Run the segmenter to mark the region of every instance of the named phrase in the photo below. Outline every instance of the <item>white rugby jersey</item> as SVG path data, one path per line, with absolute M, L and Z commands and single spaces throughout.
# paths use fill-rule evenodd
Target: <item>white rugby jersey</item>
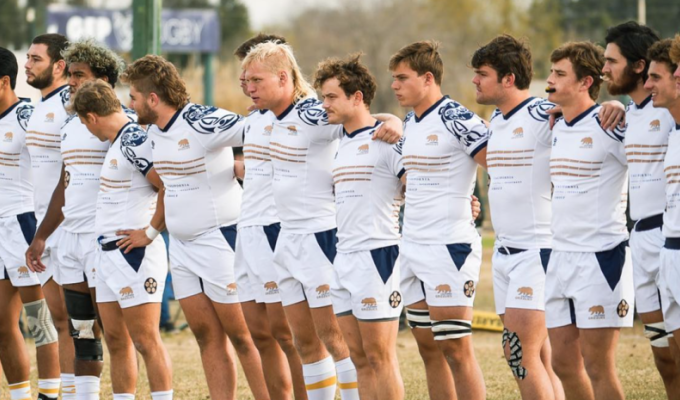
M 164 198 L 166 223 L 169 233 L 174 237 L 181 240 L 192 240 L 209 231 L 224 226 L 232 225 L 238 222 L 242 192 L 233 171 L 234 161 L 232 146 L 242 146 L 244 118 L 225 110 L 214 107 L 189 103 L 176 113 L 163 129 L 151 124 L 148 130 L 152 148 L 154 166 L 163 181 L 166 190 Z
M 58 88 L 43 98 L 36 105 L 26 130 L 26 143 L 31 157 L 32 175 L 34 187 L 34 196 L 35 214 L 39 226 L 44 217 L 56 186 L 59 181 L 62 167 L 61 149 L 60 145 L 61 141 L 60 130 L 68 116 L 65 108 L 69 101 L 69 93 L 68 84 Z
M 625 144 L 629 175 L 630 215 L 633 220 L 638 220 L 663 213 L 666 205 L 665 196 L 664 158 L 667 150 L 669 133 L 673 130 L 675 123 L 668 109 L 652 107 L 651 95 L 639 105 L 631 101 L 627 107 L 626 120 L 628 126 L 626 131 Z
M 273 126 L 274 114 L 267 110 L 255 110 L 245 120 L 243 152 L 244 156 L 245 174 L 243 185 L 243 194 L 239 224 L 239 228 L 249 226 L 264 226 L 279 222 L 275 204 L 272 186 L 273 170 L 270 154 L 270 142 Z
M 554 186 L 552 206 L 553 249 L 561 251 L 584 252 L 596 252 L 609 250 L 628 238 L 625 213 L 627 198 L 627 170 L 624 143 L 625 129 L 617 129 L 612 132 L 605 131 L 601 128 L 598 114 L 601 107 L 597 103 L 568 123 L 562 118 L 558 119 L 553 129 L 553 144 L 550 162 L 551 179 Z
M 488 193 L 493 226 L 499 244 L 508 247 L 527 249 L 532 248 L 551 248 L 551 198 L 550 159 L 552 135 L 547 112 L 555 105 L 545 100 L 533 97 L 526 100 L 505 115 L 496 110 L 490 122 L 490 132 L 487 151 L 487 165 L 490 182 Z
M 377 122 L 374 126 L 366 127 L 344 135 L 340 142 L 333 166 L 333 177 L 335 188 L 335 202 L 337 211 L 338 241 L 337 250 L 343 252 L 364 251 L 399 244 L 399 212 L 403 201 L 401 177 L 405 172 L 402 161 L 402 142 L 393 145 L 385 142 L 372 140 L 373 133 L 381 123 Z
M 146 174 L 153 168 L 151 143 L 146 132 L 136 122 L 130 122 L 122 127 L 106 154 L 102 167 L 96 204 L 96 221 L 95 232 L 98 237 L 102 237 L 102 244 L 120 238 L 114 233 L 120 229 L 140 229 L 148 226 L 155 211 L 157 194 L 153 187 L 146 178 Z
M 674 129 L 670 134 L 668 142 L 668 151 L 665 158 L 665 174 L 666 184 L 665 188 L 666 194 L 666 210 L 664 214 L 664 221 L 663 230 L 664 236 L 674 238 L 680 238 L 680 124 L 675 124 Z
M 6 110 L 0 115 L 0 217 L 5 217 L 17 215 L 34 210 L 33 187 L 31 176 L 31 160 L 26 144 L 26 131 L 28 122 L 34 109 L 25 99 L 21 99 Z
M 487 145 L 488 129 L 480 118 L 460 104 L 445 96 L 426 111 L 418 118 L 412 112 L 407 115 L 404 124 L 403 162 L 407 172 L 406 196 L 402 236 L 412 242 L 424 244 L 438 244 L 469 243 L 477 237 L 470 205 L 471 198 L 476 180 L 477 163 L 472 158 Z
M 342 125 L 329 125 L 326 113 L 320 101 L 314 98 L 307 98 L 291 106 L 275 119 L 270 144 L 270 155 L 274 169 L 273 188 L 275 202 L 282 228 L 295 233 L 314 233 L 329 230 L 336 227 L 332 172 L 333 158 L 337 149 L 337 139 L 342 138 L 343 130 Z

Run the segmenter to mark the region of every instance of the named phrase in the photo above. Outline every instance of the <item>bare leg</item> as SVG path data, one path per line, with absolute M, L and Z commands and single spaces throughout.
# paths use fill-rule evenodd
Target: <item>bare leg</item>
M 111 362 L 111 367 L 110 369 L 113 393 L 118 394 L 128 393 L 133 394 L 136 390 L 138 371 L 136 352 L 119 305 L 117 302 L 98 303 L 99 312 L 105 328 L 104 334 Z M 151 370 L 148 375 L 151 376 Z
M 564 386 L 566 399 L 571 400 L 594 400 L 594 394 L 590 379 L 587 373 L 586 373 L 579 340 L 579 331 L 574 324 L 561 327 L 553 328 L 548 330 L 551 345 L 553 350 L 552 359 L 552 364 L 554 369 Z
M 292 379 L 295 397 L 296 400 L 308 400 L 302 369 L 302 362 L 295 346 L 292 333 L 286 317 L 285 312 L 281 303 L 268 303 L 266 306 L 270 327 L 273 335 L 286 356 Z
M 616 347 L 618 343 L 620 330 L 616 328 L 605 328 L 601 329 L 580 329 L 580 336 L 581 347 L 587 373 L 591 380 L 595 396 L 595 398 L 600 399 L 623 400 L 625 398 L 622 387 L 617 375 L 616 364 Z
M 377 391 L 378 383 L 376 374 L 369 361 L 365 349 L 366 346 L 363 342 L 363 338 L 356 318 L 352 315 L 348 315 L 337 318 L 338 323 L 345 341 L 350 351 L 350 357 L 357 371 L 359 395 L 361 399 L 378 399 L 378 395 Z M 387 382 L 379 382 L 383 385 L 387 386 Z

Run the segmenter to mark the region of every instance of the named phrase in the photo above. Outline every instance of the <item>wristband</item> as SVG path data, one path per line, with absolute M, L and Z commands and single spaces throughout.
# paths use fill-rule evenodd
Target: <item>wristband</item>
M 148 238 L 153 241 L 160 233 L 159 231 L 154 228 L 150 225 L 149 226 L 146 230 L 145 233 Z

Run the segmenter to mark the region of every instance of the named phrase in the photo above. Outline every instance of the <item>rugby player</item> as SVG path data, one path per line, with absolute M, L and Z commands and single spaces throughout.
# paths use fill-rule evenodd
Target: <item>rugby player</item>
M 405 46 L 392 56 L 389 63 L 393 81 L 391 86 L 401 107 L 413 108 L 404 121 L 403 163 L 407 173 L 406 200 L 401 247 L 401 288 L 408 319 L 425 363 L 430 398 L 453 398 L 452 379 L 455 384 L 455 392 L 460 399 L 485 399 L 485 389 L 482 374 L 474 354 L 471 335 L 472 307 L 481 265 L 481 238 L 475 228 L 472 213 L 468 206 L 476 182 L 477 164 L 486 167 L 486 149 L 488 130 L 484 122 L 465 107 L 442 94 L 443 63 L 438 51 L 438 42 L 424 41 Z
M 278 278 L 277 284 L 286 315 L 291 327 L 298 352 L 303 363 L 303 373 L 309 400 L 333 399 L 337 385 L 344 400 L 357 399 L 359 395 L 357 375 L 365 374 L 364 382 L 373 382 L 370 365 L 354 365 L 331 306 L 332 263 L 336 253 L 336 232 L 335 211 L 332 187 L 332 160 L 337 147 L 337 141 L 342 135 L 342 126 L 328 124 L 327 116 L 310 85 L 304 80 L 290 47 L 285 44 L 269 42 L 254 47 L 243 61 L 248 92 L 257 108 L 270 110 L 275 116 L 269 150 L 274 171 L 273 180 L 273 193 L 281 228 L 274 254 L 274 262 Z M 380 115 L 381 119 L 390 119 L 389 127 L 377 130 L 375 138 L 396 142 L 400 136 L 400 125 L 395 117 Z M 371 398 L 376 388 L 367 386 L 361 394 Z
M 99 399 L 100 377 L 103 364 L 100 326 L 97 322 L 95 277 L 96 269 L 96 252 L 95 219 L 99 177 L 109 144 L 97 141 L 82 123 L 76 114 L 71 114 L 60 129 L 62 172 L 59 182 L 55 188 L 46 213 L 26 254 L 27 262 L 39 272 L 45 269 L 40 256 L 51 236 L 61 230 L 57 248 L 59 279 L 63 286 L 66 303 L 73 328 L 72 334 L 75 346 L 76 360 L 76 389 L 79 399 Z M 123 66 L 122 60 L 115 53 L 90 39 L 70 44 L 62 53 L 69 72 L 69 89 L 72 96 L 84 82 L 100 78 L 115 86 Z M 130 362 L 123 368 L 115 368 L 123 377 L 113 376 L 114 387 L 128 376 L 136 376 L 136 363 Z
M 342 124 L 343 134 L 333 165 L 333 175 L 338 231 L 337 255 L 334 262 L 334 278 L 331 289 L 334 311 L 338 319 L 353 362 L 357 365 L 369 364 L 373 371 L 374 385 L 380 382 L 380 387 L 371 398 L 399 400 L 404 398 L 404 387 L 399 368 L 396 351 L 396 342 L 400 315 L 403 307 L 399 285 L 399 211 L 403 201 L 401 179 L 405 179 L 401 156 L 402 142 L 395 144 L 372 140 L 373 133 L 382 124 L 371 115 L 369 108 L 377 87 L 374 77 L 355 54 L 347 60 L 328 59 L 320 64 L 315 74 L 314 85 L 321 93 L 329 124 Z M 367 398 L 361 391 L 363 383 L 359 375 L 360 396 Z
M 667 109 L 654 106 L 650 91 L 644 88 L 650 63 L 647 53 L 651 45 L 659 41 L 659 37 L 650 28 L 631 21 L 609 28 L 606 37 L 605 61 L 603 73 L 609 94 L 630 96 L 626 119 L 628 126 L 624 144 L 625 144 L 629 175 L 630 216 L 635 222 L 630 239 L 637 313 L 645 326 L 645 335 L 650 341 L 655 363 L 664 383 L 668 398 L 680 398 L 680 373 L 671 354 L 663 319 L 662 302 L 666 302 L 659 272 L 661 250 L 664 244 L 664 236 L 662 232 L 663 214 L 666 207 L 665 192 L 664 158 L 667 150 L 669 133 L 674 129 L 675 122 Z
M 290 399 L 294 390 L 296 400 L 307 399 L 302 371 L 302 363 L 293 343 L 292 334 L 283 310 L 273 263 L 274 250 L 280 229 L 280 221 L 277 214 L 272 191 L 273 170 L 269 152 L 269 142 L 274 115 L 266 109 L 252 111 L 245 119 L 244 138 L 244 156 L 245 169 L 241 176 L 237 170 L 237 176 L 243 180 L 243 195 L 239 220 L 235 260 L 236 282 L 239 289 L 239 298 L 249 330 L 256 346 L 259 350 L 270 395 L 274 399 Z M 234 53 L 241 62 L 255 45 L 270 41 L 285 43 L 285 38 L 275 35 L 259 34 L 240 45 Z M 242 92 L 248 97 L 245 80 L 245 70 L 240 77 Z
M 201 356 L 211 398 L 218 399 L 234 399 L 236 389 L 236 373 L 234 361 L 227 352 L 227 335 L 234 345 L 255 398 L 259 400 L 269 398 L 258 353 L 246 325 L 239 299 L 234 267 L 234 251 L 236 243 L 236 224 L 240 210 L 241 189 L 234 175 L 234 162 L 232 146 L 241 146 L 243 141 L 243 117 L 215 107 L 191 103 L 184 83 L 173 65 L 159 56 L 147 55 L 128 66 L 123 76 L 130 85 L 131 107 L 136 111 L 141 125 L 151 124 L 148 129 L 155 169 L 161 177 L 164 187 L 165 220 L 170 236 L 170 258 L 174 291 L 200 347 Z
M 625 128 L 617 127 L 612 130 L 601 129 L 598 113 L 601 108 L 596 102 L 602 80 L 600 76 L 604 63 L 603 49 L 588 42 L 570 42 L 553 51 L 551 58 L 552 65 L 548 83 L 549 100 L 561 106 L 563 115 L 554 125 L 550 163 L 551 179 L 553 184 L 552 215 L 553 248 L 546 276 L 546 321 L 553 350 L 552 365 L 563 382 L 567 398 L 590 399 L 623 399 L 622 387 L 616 374 L 615 355 L 620 326 L 632 326 L 634 297 L 631 266 L 628 257 L 625 213 L 626 201 L 626 162 L 624 144 Z
M 24 341 L 18 326 L 22 301 L 27 313 L 30 332 L 34 339 L 37 350 L 39 379 L 39 399 L 56 399 L 59 393 L 59 375 L 57 334 L 36 273 L 26 268 L 21 252 L 25 251 L 35 231 L 35 222 L 30 157 L 26 145 L 27 125 L 34 108 L 24 99 L 19 99 L 15 93 L 18 66 L 15 54 L 4 48 L 0 48 L 0 157 L 0 176 L 4 177 L 0 190 L 0 264 L 2 268 L 0 278 L 0 356 L 9 386 L 11 399 L 31 399 L 31 387 L 29 379 L 30 363 Z
M 655 43 L 650 49 L 647 55 L 651 62 L 648 73 L 649 77 L 644 88 L 651 91 L 653 106 L 667 109 L 673 117 L 674 123 L 674 128 L 669 137 L 664 169 L 666 182 L 666 208 L 663 222 L 664 246 L 661 250 L 661 265 L 660 272 L 664 295 L 663 299 L 668 299 L 667 304 L 662 303 L 663 311 L 667 332 L 673 336 L 671 345 L 677 353 L 680 346 L 680 287 L 679 283 L 680 237 L 680 182 L 678 173 L 680 166 L 680 37 L 676 36 L 674 40 L 668 39 Z
M 167 270 L 167 257 L 164 240 L 157 235 L 164 227 L 162 196 L 157 196 L 156 190 L 162 190 L 162 183 L 153 166 L 151 155 L 151 144 L 146 132 L 137 124 L 131 121 L 119 102 L 111 85 L 101 80 L 85 82 L 71 99 L 72 107 L 89 131 L 100 140 L 111 142 L 102 167 L 98 197 L 95 232 L 101 247 L 97 269 L 97 301 L 111 358 L 112 376 L 119 373 L 119 369 L 135 363 L 135 348 L 141 353 L 146 365 L 152 400 L 172 400 L 170 358 L 161 340 L 159 330 L 160 308 Z M 114 382 L 114 399 L 134 399 L 136 375 L 123 382 Z
M 490 137 L 488 142 L 487 161 L 490 182 L 489 200 L 492 211 L 491 216 L 496 236 L 494 255 L 492 260 L 496 311 L 504 322 L 503 345 L 506 358 L 524 399 L 564 399 L 563 389 L 550 364 L 550 346 L 545 325 L 545 273 L 551 250 L 551 190 L 549 164 L 552 137 L 548 112 L 555 106 L 543 99 L 529 96 L 529 88 L 533 76 L 532 57 L 528 44 L 507 35 L 499 35 L 474 53 L 471 64 L 475 71 L 476 103 L 497 106 L 490 122 Z

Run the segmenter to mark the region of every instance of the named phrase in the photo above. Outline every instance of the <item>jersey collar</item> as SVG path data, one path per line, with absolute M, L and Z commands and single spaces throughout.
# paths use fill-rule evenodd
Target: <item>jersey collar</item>
M 504 120 L 508 120 L 510 118 L 527 104 L 531 101 L 535 99 L 535 97 L 529 97 L 514 108 L 506 115 L 503 115 Z
M 128 122 L 122 127 L 120 129 L 116 135 L 116 136 L 112 144 L 116 142 L 124 130 L 131 124 L 132 124 L 132 121 Z
M 12 110 L 16 108 L 20 103 L 29 101 L 29 99 L 23 98 L 19 98 L 19 101 L 18 101 L 12 105 L 0 115 L 0 120 L 2 119 L 9 114 Z
M 380 123 L 380 121 L 376 121 L 376 123 L 372 126 L 367 126 L 356 130 L 350 133 L 348 133 L 343 127 L 343 131 L 346 136 L 350 138 L 353 138 L 360 133 L 369 130 L 376 128 Z
M 186 106 L 179 109 L 178 109 L 171 119 L 166 125 L 164 128 L 159 127 L 159 129 L 163 132 L 167 132 L 171 127 L 179 116 L 179 115 L 183 110 Z
M 592 106 L 573 119 L 571 122 L 567 122 L 565 118 L 564 120 L 567 126 L 571 127 L 573 126 L 585 117 L 597 107 L 600 105 L 596 103 Z
M 296 103 L 294 102 L 285 110 L 279 115 L 275 117 L 279 120 L 279 121 L 286 117 L 293 109 L 295 107 Z
M 443 97 L 430 107 L 419 117 L 416 114 L 415 118 L 415 122 L 418 123 L 423 119 L 430 113 L 435 109 L 444 101 L 450 98 L 449 97 L 448 95 L 443 96 Z
M 680 131 L 680 124 L 676 123 L 675 127 L 676 125 L 676 131 Z
M 269 110 L 267 109 L 258 109 L 258 112 L 262 115 L 266 114 Z
M 65 88 L 69 86 L 67 85 L 63 85 L 51 92 L 49 94 L 42 98 L 42 100 L 43 102 L 54 96 L 56 94 Z
M 639 105 L 637 104 L 635 104 L 637 109 L 642 109 L 652 100 L 652 96 L 650 95 L 642 101 Z

